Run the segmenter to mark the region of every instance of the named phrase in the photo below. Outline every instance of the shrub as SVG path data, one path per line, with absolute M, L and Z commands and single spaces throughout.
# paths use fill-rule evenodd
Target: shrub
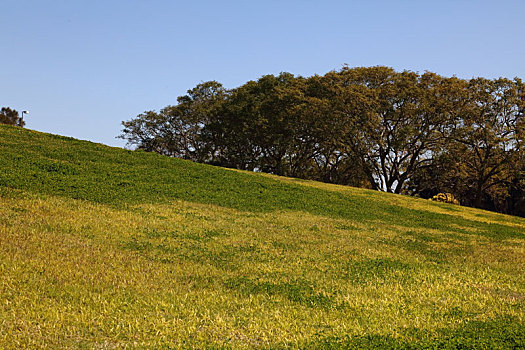
M 460 205 L 460 202 L 455 198 L 453 194 L 449 193 L 438 193 L 438 194 L 432 197 L 431 200 L 440 202 L 453 204 L 458 205 Z

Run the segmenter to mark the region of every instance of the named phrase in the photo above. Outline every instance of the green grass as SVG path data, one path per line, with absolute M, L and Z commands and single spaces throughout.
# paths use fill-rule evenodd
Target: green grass
M 525 219 L 378 192 L 219 168 L 142 152 L 135 152 L 9 126 L 0 126 L 0 337 L 0 348 L 283 348 L 340 349 L 353 348 L 428 349 L 516 349 L 525 347 Z

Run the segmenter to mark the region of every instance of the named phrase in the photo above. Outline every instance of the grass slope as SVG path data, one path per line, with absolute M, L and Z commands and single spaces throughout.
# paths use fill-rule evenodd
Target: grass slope
M 381 348 L 404 349 L 433 348 L 524 348 L 525 340 L 525 219 L 365 190 L 223 169 L 141 152 L 135 152 L 9 126 L 0 126 L 0 343 L 0 348 L 42 347 L 105 348 Z

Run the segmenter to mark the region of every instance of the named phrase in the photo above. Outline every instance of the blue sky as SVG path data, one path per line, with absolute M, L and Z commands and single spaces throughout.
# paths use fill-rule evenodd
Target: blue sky
M 120 121 L 129 119 L 146 110 L 156 110 L 177 102 L 175 98 L 202 81 L 217 80 L 230 89 L 265 74 L 277 74 L 282 71 L 307 76 L 341 68 L 346 63 L 352 66 L 388 65 L 398 70 L 431 71 L 447 76 L 472 77 L 525 77 L 525 0 L 473 1 L 423 1 L 419 0 L 375 1 L 285 1 L 210 1 L 56 0 L 52 1 L 0 0 L 0 7 L 0 105 L 31 112 L 26 119 L 28 128 L 124 147 L 125 141 L 114 138 L 121 130 Z

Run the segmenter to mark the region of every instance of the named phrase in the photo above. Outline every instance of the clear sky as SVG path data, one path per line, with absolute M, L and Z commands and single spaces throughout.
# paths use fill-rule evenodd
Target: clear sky
M 120 133 L 122 120 L 127 120 L 146 110 L 156 110 L 177 102 L 175 98 L 202 81 L 217 80 L 230 89 L 266 74 L 277 74 L 282 71 L 307 76 L 341 68 L 346 63 L 352 66 L 388 65 L 398 70 L 431 71 L 447 76 L 470 77 L 525 77 L 525 0 L 443 0 L 437 1 L 413 0 L 307 1 L 239 0 L 235 1 L 85 0 L 0 0 L 0 105 L 31 112 L 26 118 L 27 128 L 90 140 L 116 146 L 124 146 L 125 142 L 114 137 Z

